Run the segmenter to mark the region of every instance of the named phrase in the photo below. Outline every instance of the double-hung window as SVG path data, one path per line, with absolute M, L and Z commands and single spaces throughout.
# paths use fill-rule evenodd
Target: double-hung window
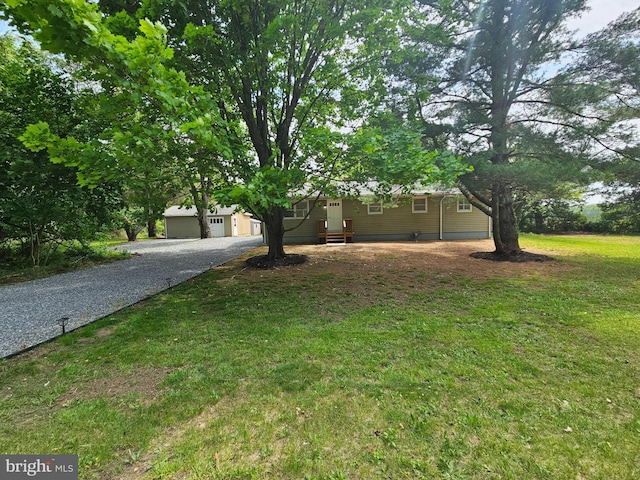
M 457 203 L 457 212 L 462 213 L 467 213 L 472 211 L 472 206 L 468 200 L 464 197 L 459 197 Z

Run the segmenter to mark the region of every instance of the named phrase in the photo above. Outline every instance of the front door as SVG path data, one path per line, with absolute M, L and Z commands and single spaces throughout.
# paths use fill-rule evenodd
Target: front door
M 211 230 L 211 237 L 224 237 L 224 217 L 209 217 L 209 221 Z
M 327 202 L 327 231 L 330 233 L 342 232 L 343 228 L 342 223 L 342 204 L 341 199 L 329 199 Z

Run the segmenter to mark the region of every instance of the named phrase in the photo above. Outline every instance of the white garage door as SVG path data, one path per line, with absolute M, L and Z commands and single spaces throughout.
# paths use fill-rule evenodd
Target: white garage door
M 224 217 L 210 217 L 209 220 L 211 232 L 212 237 L 224 237 Z

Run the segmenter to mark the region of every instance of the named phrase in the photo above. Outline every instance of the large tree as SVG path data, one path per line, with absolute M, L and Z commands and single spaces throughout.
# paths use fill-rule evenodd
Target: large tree
M 19 29 L 32 32 L 44 47 L 76 57 L 131 96 L 160 106 L 166 126 L 163 141 L 193 148 L 216 160 L 207 177 L 217 176 L 233 185 L 218 195 L 220 202 L 239 204 L 265 222 L 269 240 L 269 257 L 276 260 L 285 256 L 283 218 L 293 193 L 303 191 L 328 191 L 350 172 L 361 170 L 353 166 L 363 157 L 347 153 L 349 145 L 362 145 L 348 134 L 373 140 L 367 151 L 376 153 L 374 160 L 394 162 L 392 156 L 379 154 L 386 145 L 399 143 L 378 141 L 379 135 L 362 135 L 363 128 L 385 90 L 379 62 L 395 45 L 397 13 L 394 2 L 354 0 L 225 0 L 166 2 L 151 0 L 143 2 L 102 2 L 111 15 L 104 18 L 95 5 L 79 0 L 34 1 L 5 0 L 5 10 Z M 407 182 L 423 180 L 433 172 L 427 165 L 435 162 L 435 156 L 418 154 L 408 170 L 416 174 L 400 176 Z M 32 144 L 53 143 L 45 129 L 31 133 Z M 252 152 L 245 155 L 239 133 L 244 133 Z M 133 19 L 139 21 L 142 34 L 132 31 Z M 68 145 L 56 145 L 61 156 Z M 378 168 L 379 173 L 395 169 Z
M 520 254 L 515 200 L 516 194 L 553 190 L 558 182 L 580 184 L 590 181 L 585 168 L 592 153 L 589 134 L 583 130 L 586 112 L 572 109 L 572 88 L 558 68 L 576 46 L 564 25 L 566 20 L 583 12 L 587 2 L 583 0 L 461 0 L 450 2 L 416 2 L 417 20 L 409 19 L 405 28 L 407 46 L 395 69 L 406 88 L 405 109 L 423 121 L 425 136 L 432 142 L 451 145 L 475 169 L 460 178 L 460 188 L 473 204 L 492 218 L 494 242 L 498 255 Z M 425 29 L 418 19 L 439 17 L 447 33 L 438 44 L 424 43 Z M 561 85 L 553 80 L 562 77 Z
M 342 177 L 349 169 L 344 149 L 348 143 L 347 134 L 361 127 L 361 120 L 375 109 L 381 81 L 380 61 L 384 49 L 392 46 L 396 11 L 393 2 L 350 0 L 324 0 L 311 2 L 298 0 L 237 0 L 231 1 L 186 2 L 184 10 L 161 2 L 146 2 L 137 13 L 172 25 L 170 42 L 176 49 L 176 64 L 186 72 L 190 81 L 201 85 L 213 94 L 226 114 L 237 116 L 243 121 L 253 154 L 236 160 L 230 167 L 231 174 L 241 181 L 218 195 L 218 200 L 228 203 L 238 203 L 266 224 L 270 260 L 284 257 L 283 238 L 285 232 L 283 220 L 292 192 L 304 190 L 329 192 L 331 182 Z

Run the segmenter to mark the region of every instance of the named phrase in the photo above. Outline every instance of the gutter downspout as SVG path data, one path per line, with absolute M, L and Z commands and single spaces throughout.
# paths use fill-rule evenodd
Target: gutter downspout
M 443 195 L 439 203 L 439 240 L 443 240 L 443 203 L 447 195 Z

